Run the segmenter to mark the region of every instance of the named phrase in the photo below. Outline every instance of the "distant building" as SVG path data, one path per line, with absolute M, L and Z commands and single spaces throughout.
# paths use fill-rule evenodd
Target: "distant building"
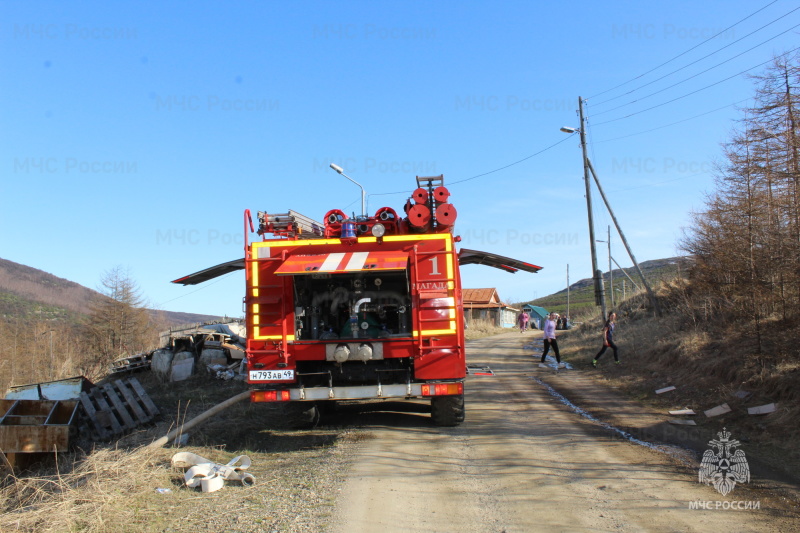
M 471 323 L 474 320 L 485 320 L 494 324 L 499 327 L 511 328 L 516 326 L 517 316 L 521 311 L 502 302 L 495 288 L 479 288 L 475 289 L 462 289 L 464 314 L 467 324 Z
M 546 309 L 538 306 L 533 306 L 529 304 L 526 304 L 522 306 L 523 311 L 528 311 L 530 318 L 532 327 L 536 327 L 538 329 L 542 329 L 544 321 L 549 313 Z

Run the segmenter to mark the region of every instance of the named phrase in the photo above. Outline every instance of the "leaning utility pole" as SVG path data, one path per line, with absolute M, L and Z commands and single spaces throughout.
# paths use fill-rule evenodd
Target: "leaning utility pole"
M 609 287 L 611 307 L 613 310 L 615 306 L 615 301 L 613 279 L 613 272 L 611 258 L 611 252 L 610 229 L 610 224 L 607 228 L 607 239 L 608 253 L 609 275 Z
M 637 262 L 613 211 L 600 183 L 599 179 L 590 161 L 587 160 L 588 166 L 592 174 L 599 191 L 625 247 L 646 289 L 657 316 L 661 316 L 661 312 L 656 298 L 649 284 L 645 278 Z
M 591 249 L 592 266 L 596 305 L 601 307 L 602 315 L 604 322 L 607 318 L 602 272 L 598 269 L 596 247 L 594 229 L 590 182 L 589 177 L 590 162 L 588 158 L 585 131 L 586 127 L 585 124 L 583 108 L 583 99 L 579 96 L 579 108 L 580 126 L 579 131 L 583 157 L 585 186 L 588 216 L 589 230 L 589 237 Z
M 570 301 L 570 291 L 569 270 L 569 264 L 567 264 L 566 269 L 567 291 L 566 317 L 567 321 L 568 320 L 570 315 L 569 311 Z

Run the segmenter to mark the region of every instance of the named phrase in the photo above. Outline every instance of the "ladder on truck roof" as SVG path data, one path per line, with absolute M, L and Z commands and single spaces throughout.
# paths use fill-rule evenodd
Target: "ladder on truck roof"
M 324 225 L 308 217 L 294 211 L 290 210 L 286 213 L 280 214 L 271 214 L 261 211 L 258 212 L 259 227 L 257 232 L 260 236 L 269 233 L 278 236 L 294 238 L 307 239 L 318 238 L 324 235 Z

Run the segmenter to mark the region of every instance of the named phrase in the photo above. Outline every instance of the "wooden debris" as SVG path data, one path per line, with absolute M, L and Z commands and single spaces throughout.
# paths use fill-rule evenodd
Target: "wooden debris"
M 138 370 L 150 369 L 152 353 L 141 353 L 139 354 L 118 359 L 113 362 L 111 366 L 111 373 L 114 374 L 130 372 Z
M 777 411 L 777 404 L 771 403 L 760 406 L 748 408 L 748 415 L 757 415 L 768 414 Z
M 90 435 L 94 440 L 106 440 L 117 437 L 141 425 L 149 422 L 160 413 L 135 377 L 127 380 L 120 380 L 93 388 L 88 392 L 81 393 L 80 400 L 82 406 L 87 415 Z
M 655 393 L 657 394 L 661 394 L 675 390 L 677 388 L 674 386 L 669 386 L 664 388 L 656 390 Z
M 668 414 L 680 416 L 683 415 L 695 415 L 696 413 L 691 409 L 686 409 L 682 410 L 670 410 Z
M 722 415 L 732 411 L 726 402 L 723 404 L 708 410 L 704 411 L 705 416 L 711 418 L 709 417 L 714 417 Z

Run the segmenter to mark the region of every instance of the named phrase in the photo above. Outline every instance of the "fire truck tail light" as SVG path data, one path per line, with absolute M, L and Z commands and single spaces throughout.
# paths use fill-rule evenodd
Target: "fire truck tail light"
M 434 384 L 424 384 L 421 386 L 422 396 L 456 395 L 463 394 L 463 383 L 438 383 Z
M 271 402 L 286 401 L 290 400 L 290 392 L 287 390 L 278 391 L 274 390 L 260 391 L 262 390 L 251 391 L 251 402 Z

